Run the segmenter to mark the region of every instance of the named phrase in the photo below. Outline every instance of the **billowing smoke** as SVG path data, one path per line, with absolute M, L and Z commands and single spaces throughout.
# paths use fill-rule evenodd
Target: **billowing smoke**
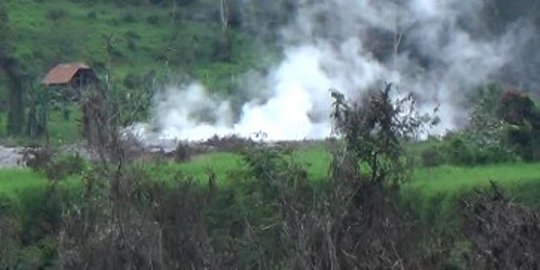
M 414 92 L 421 103 L 421 109 L 427 112 L 438 106 L 441 125 L 434 132 L 441 132 L 461 125 L 465 115 L 461 106 L 468 91 L 488 81 L 497 80 L 503 69 L 514 63 L 518 53 L 534 34 L 532 26 L 526 22 L 512 25 L 496 33 L 490 30 L 484 18 L 485 8 L 483 0 L 412 0 L 408 1 L 388 0 L 298 0 L 296 4 L 295 19 L 281 30 L 280 34 L 284 55 L 284 60 L 256 82 L 247 80 L 240 84 L 248 87 L 259 86 L 252 98 L 233 111 L 232 103 L 207 94 L 203 86 L 195 81 L 189 85 L 171 87 L 157 96 L 154 121 L 148 125 L 140 126 L 140 130 L 149 136 L 151 125 L 154 136 L 192 140 L 205 139 L 215 134 L 223 136 L 233 134 L 250 137 L 261 132 L 270 140 L 291 140 L 324 138 L 330 135 L 331 127 L 330 113 L 331 101 L 328 89 L 335 88 L 352 98 L 371 88 L 381 88 L 384 82 L 391 82 L 398 86 L 398 91 Z M 245 0 L 244 5 L 252 5 L 259 1 Z M 237 118 L 232 111 L 240 112 Z

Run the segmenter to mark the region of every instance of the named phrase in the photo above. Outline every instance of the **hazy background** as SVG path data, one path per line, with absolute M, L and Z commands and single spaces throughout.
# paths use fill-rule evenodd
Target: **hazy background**
M 154 103 L 152 120 L 146 124 L 138 124 L 136 130 L 148 138 L 173 138 L 191 140 L 201 140 L 211 136 L 235 134 L 248 137 L 261 132 L 270 140 L 292 140 L 325 138 L 330 135 L 330 88 L 337 89 L 353 99 L 368 89 L 382 88 L 385 81 L 396 84 L 397 93 L 414 92 L 422 111 L 431 112 L 436 106 L 442 123 L 430 132 L 439 133 L 464 126 L 467 108 L 463 105 L 469 91 L 489 82 L 498 82 L 528 90 L 538 88 L 537 75 L 539 59 L 536 49 L 538 42 L 536 23 L 526 16 L 505 18 L 494 23 L 490 20 L 492 1 L 474 0 L 465 1 L 449 0 L 375 1 L 371 0 L 322 0 L 272 1 L 266 4 L 261 1 L 240 0 L 233 3 L 244 28 L 250 30 L 263 40 L 276 42 L 282 53 L 282 61 L 268 69 L 254 69 L 237 78 L 236 87 L 230 96 L 209 95 L 197 78 L 183 84 L 169 86 L 157 94 Z M 268 14 L 251 14 L 254 5 L 267 5 Z M 511 6 L 518 9 L 522 0 Z

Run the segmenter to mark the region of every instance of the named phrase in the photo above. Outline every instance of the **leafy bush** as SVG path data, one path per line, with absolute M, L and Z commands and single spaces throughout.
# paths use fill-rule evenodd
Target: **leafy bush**
M 443 149 L 438 145 L 431 145 L 420 153 L 421 162 L 423 166 L 428 167 L 434 167 L 439 166 L 445 163 L 446 163 L 446 157 L 445 157 Z
M 77 154 L 75 155 L 67 155 L 59 157 L 55 157 L 54 151 L 48 148 L 31 148 L 23 151 L 23 163 L 35 171 L 43 174 L 50 180 L 62 180 L 72 175 L 81 174 L 87 168 L 87 164 L 85 160 Z
M 534 130 L 533 126 L 535 114 L 534 103 L 524 93 L 513 90 L 505 92 L 499 85 L 489 85 L 478 89 L 470 99 L 472 109 L 470 113 L 468 126 L 463 130 L 456 133 L 448 134 L 440 143 L 446 159 L 451 164 L 473 166 L 479 164 L 483 164 L 513 161 L 519 157 L 524 160 L 534 160 L 533 153 L 538 148 L 534 146 Z
M 132 23 L 136 22 L 136 16 L 131 12 L 129 11 L 123 15 L 121 21 L 125 23 Z
M 47 12 L 46 17 L 50 20 L 54 22 L 57 22 L 62 20 L 66 18 L 68 15 L 67 11 L 63 9 L 59 8 L 57 9 L 52 9 Z
M 174 152 L 174 158 L 176 162 L 184 162 L 190 159 L 193 150 L 191 148 L 188 144 L 183 143 L 179 143 L 176 148 Z
M 221 137 L 216 135 L 203 142 L 203 145 L 210 147 L 218 151 L 238 153 L 243 153 L 244 149 L 249 149 L 250 147 L 254 147 L 258 144 L 254 140 L 248 139 L 233 135 Z
M 147 22 L 151 25 L 155 25 L 159 24 L 160 20 L 159 16 L 154 14 L 155 15 L 149 15 L 147 18 Z
M 508 145 L 503 142 L 499 144 L 487 144 L 481 141 L 468 131 L 458 133 L 452 133 L 447 135 L 440 140 L 434 141 L 429 141 L 430 145 L 420 151 L 421 165 L 428 167 L 437 166 L 445 163 L 460 166 L 471 166 L 497 163 L 504 162 L 510 162 L 518 160 L 518 156 L 516 152 L 511 149 Z
M 128 89 L 133 89 L 141 86 L 142 82 L 142 78 L 141 77 L 137 75 L 132 73 L 129 73 L 124 77 L 123 82 L 123 86 L 127 88 Z
M 18 262 L 19 269 L 57 269 L 56 261 L 58 257 L 57 250 L 57 242 L 53 235 L 49 235 L 49 236 L 36 242 L 29 246 L 23 248 L 19 250 Z
M 21 244 L 16 258 L 21 269 L 46 269 L 52 266 L 58 257 L 57 251 L 58 247 L 58 242 L 56 237 L 61 230 L 62 218 L 62 211 L 66 197 L 64 197 L 65 190 L 60 189 L 58 185 L 52 184 L 45 188 L 41 187 L 26 189 L 18 195 L 19 199 L 20 215 L 18 218 L 21 233 L 20 242 Z
M 533 161 L 540 160 L 540 112 L 535 105 L 531 98 L 525 93 L 515 90 L 507 91 L 502 95 L 498 112 L 498 116 L 506 123 L 505 129 L 506 143 L 513 148 L 516 153 L 525 161 Z
M 91 11 L 87 13 L 87 18 L 94 20 L 97 19 L 97 12 L 94 10 Z
M 87 166 L 86 161 L 77 154 L 75 155 L 69 155 L 58 158 L 43 169 L 44 174 L 46 175 L 48 179 L 53 180 L 62 180 L 72 175 L 78 175 L 82 174 L 85 170 Z
M 445 146 L 446 154 L 447 152 L 449 163 L 456 165 L 466 165 L 471 166 L 476 163 L 475 154 L 473 149 L 468 143 L 465 139 L 459 136 L 454 136 L 448 140 Z
M 124 37 L 125 35 L 126 39 L 139 40 L 141 39 L 141 36 L 135 31 L 131 30 L 124 32 Z
M 366 165 L 370 180 L 368 181 L 382 186 L 387 185 L 398 186 L 407 176 L 407 166 L 408 161 L 404 153 L 403 142 L 407 141 L 416 136 L 421 129 L 431 121 L 431 117 L 427 115 L 421 115 L 415 111 L 415 100 L 412 94 L 393 100 L 391 93 L 393 89 L 391 84 L 386 84 L 384 90 L 370 91 L 356 103 L 347 101 L 344 95 L 334 90 L 331 94 L 334 99 L 332 116 L 334 120 L 334 130 L 343 136 L 347 146 L 347 154 L 356 168 L 360 162 Z
M 40 171 L 47 167 L 53 161 L 54 151 L 48 148 L 35 147 L 31 147 L 24 150 L 23 152 L 23 156 L 22 160 L 23 164 L 35 171 Z
M 17 218 L 17 211 L 13 201 L 9 198 L 4 196 L 0 196 L 0 269 L 15 269 L 17 261 L 17 252 L 20 248 L 21 226 L 19 221 Z

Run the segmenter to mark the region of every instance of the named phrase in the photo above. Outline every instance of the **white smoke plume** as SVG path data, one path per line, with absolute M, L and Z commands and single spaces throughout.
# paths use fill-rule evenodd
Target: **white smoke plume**
M 501 69 L 513 61 L 515 54 L 532 34 L 531 28 L 517 26 L 500 35 L 482 34 L 486 31 L 482 16 L 484 0 L 417 0 L 403 1 L 393 0 L 299 0 L 294 21 L 282 30 L 281 35 L 284 49 L 284 59 L 262 81 L 255 84 L 260 86 L 260 97 L 243 104 L 239 120 L 232 116 L 230 103 L 208 95 L 202 86 L 197 83 L 180 87 L 170 87 L 156 98 L 155 118 L 152 124 L 139 126 L 139 130 L 148 136 L 153 135 L 162 138 L 175 138 L 185 140 L 199 140 L 208 138 L 216 134 L 221 136 L 234 134 L 250 137 L 259 132 L 265 133 L 268 140 L 292 140 L 325 138 L 330 135 L 331 127 L 330 113 L 331 101 L 328 89 L 335 88 L 353 98 L 370 88 L 382 86 L 382 81 L 391 82 L 398 86 L 400 91 L 413 91 L 419 99 L 423 110 L 428 111 L 438 106 L 442 125 L 435 132 L 442 132 L 456 127 L 463 120 L 464 112 L 459 106 L 467 91 L 494 78 Z M 244 5 L 253 4 L 253 0 L 245 0 Z M 148 126 L 153 126 L 153 134 Z

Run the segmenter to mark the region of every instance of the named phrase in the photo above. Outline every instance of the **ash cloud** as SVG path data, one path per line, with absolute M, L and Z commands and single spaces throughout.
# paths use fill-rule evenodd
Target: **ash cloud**
M 434 0 L 389 1 L 377 0 L 298 0 L 295 5 L 294 18 L 280 30 L 279 35 L 284 57 L 282 62 L 265 75 L 249 75 L 240 85 L 260 88 L 250 92 L 249 99 L 231 107 L 232 102 L 207 95 L 203 87 L 197 83 L 182 87 L 170 87 L 157 97 L 155 118 L 152 122 L 154 136 L 192 140 L 201 140 L 216 134 L 220 136 L 234 134 L 249 137 L 258 132 L 265 132 L 268 140 L 292 140 L 325 138 L 331 134 L 329 88 L 336 88 L 353 99 L 370 88 L 380 88 L 385 80 L 399 86 L 399 91 L 414 92 L 419 99 L 422 110 L 429 111 L 438 106 L 442 125 L 431 131 L 437 134 L 463 125 L 465 114 L 461 105 L 467 92 L 489 81 L 504 80 L 508 69 L 514 70 L 514 79 L 523 80 L 524 66 L 519 63 L 537 33 L 532 24 L 525 21 L 511 25 L 498 32 L 490 31 L 485 19 L 486 1 Z M 255 5 L 258 1 L 243 0 L 246 6 Z M 148 126 L 141 126 L 142 133 L 150 133 Z M 269 32 L 262 23 L 261 32 Z

